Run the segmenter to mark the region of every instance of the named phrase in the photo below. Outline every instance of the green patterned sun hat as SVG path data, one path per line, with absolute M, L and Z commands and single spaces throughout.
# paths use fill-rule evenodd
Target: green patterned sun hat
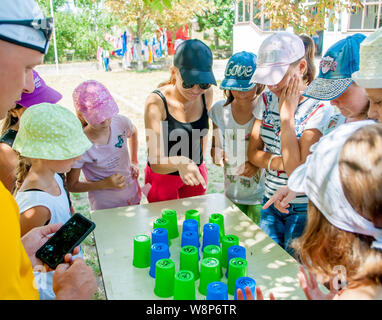
M 13 149 L 18 151 L 23 157 L 52 160 L 67 160 L 81 155 L 90 148 L 92 144 L 84 133 L 80 120 L 69 110 L 57 104 L 41 103 L 28 108 L 23 114 L 20 121 L 20 127 L 13 145 Z

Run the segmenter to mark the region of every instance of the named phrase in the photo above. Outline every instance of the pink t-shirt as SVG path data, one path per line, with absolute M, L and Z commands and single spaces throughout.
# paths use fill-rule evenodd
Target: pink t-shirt
M 123 175 L 126 179 L 126 187 L 123 189 L 112 189 L 89 191 L 88 194 L 91 210 L 97 210 L 125 206 L 139 204 L 141 199 L 141 192 L 139 184 L 137 180 L 132 178 L 129 152 L 127 144 L 127 139 L 131 137 L 133 129 L 133 123 L 126 117 L 121 115 L 117 115 L 112 118 L 110 138 L 107 144 L 103 145 L 94 144 L 89 150 L 82 155 L 82 159 L 75 164 L 72 168 L 81 168 L 87 181 L 98 181 L 106 178 L 116 173 Z

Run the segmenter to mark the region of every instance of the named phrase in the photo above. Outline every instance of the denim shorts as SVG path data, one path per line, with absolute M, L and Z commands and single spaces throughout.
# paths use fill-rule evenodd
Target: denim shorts
M 294 256 L 294 250 L 290 246 L 292 240 L 301 236 L 305 228 L 307 217 L 307 204 L 290 204 L 289 210 L 289 214 L 283 213 L 276 209 L 273 204 L 268 209 L 261 209 L 261 216 L 259 226 L 263 231 L 269 235 L 271 239 L 277 243 L 291 255 Z M 263 199 L 263 205 L 269 200 L 266 196 Z

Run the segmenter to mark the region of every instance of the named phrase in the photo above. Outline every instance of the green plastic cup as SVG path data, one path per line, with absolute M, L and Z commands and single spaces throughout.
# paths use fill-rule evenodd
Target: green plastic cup
M 226 268 L 227 265 L 228 251 L 229 248 L 234 245 L 239 245 L 239 240 L 238 236 L 234 235 L 225 235 L 222 240 L 222 256 L 221 261 L 220 261 L 223 268 Z
M 219 259 L 220 267 L 220 277 L 222 277 L 223 273 L 221 267 L 221 250 L 219 246 L 213 245 L 209 245 L 205 247 L 203 251 L 203 258 L 205 258 L 212 257 L 217 259 L 218 261 Z
M 218 225 L 219 226 L 220 240 L 222 241 L 223 238 L 225 234 L 224 223 L 224 217 L 222 214 L 218 213 L 214 213 L 209 216 L 209 223 L 214 223 Z
M 171 244 L 170 237 L 170 225 L 169 220 L 162 217 L 155 220 L 153 225 L 153 229 L 158 228 L 163 228 L 167 230 L 168 232 L 169 248 Z
M 220 281 L 220 263 L 218 259 L 210 257 L 202 259 L 201 264 L 200 278 L 199 287 L 198 289 L 201 294 L 206 295 L 207 291 L 207 287 L 209 283 L 216 281 Z
M 195 280 L 193 272 L 192 272 L 188 270 L 180 270 L 175 274 L 174 293 L 174 300 L 194 300 L 196 299 L 195 290 Z
M 137 268 L 145 268 L 150 266 L 151 245 L 150 241 L 150 237 L 142 234 L 143 235 L 139 235 L 135 236 L 134 240 L 133 251 L 133 266 Z
M 238 278 L 248 276 L 248 265 L 247 260 L 246 260 L 242 258 L 238 257 L 236 258 L 232 258 L 229 263 L 228 278 L 228 292 L 231 296 L 235 294 L 235 283 Z
M 183 246 L 180 251 L 180 270 L 187 270 L 191 271 L 194 275 L 194 280 L 198 280 L 200 275 L 199 272 L 199 261 L 198 248 L 194 246 L 189 245 L 187 246 Z
M 178 225 L 177 216 L 177 212 L 174 210 L 168 209 L 166 209 L 162 211 L 162 218 L 167 219 L 169 223 L 169 227 L 168 232 L 170 240 L 171 239 L 177 238 L 179 235 Z
M 198 221 L 198 222 L 199 230 L 198 228 L 199 237 L 201 236 L 200 227 L 200 215 L 199 211 L 194 209 L 190 209 L 185 212 L 185 219 L 194 219 Z
M 156 262 L 156 270 L 155 285 L 154 292 L 158 297 L 167 298 L 173 296 L 174 292 L 175 265 L 171 259 L 161 259 Z

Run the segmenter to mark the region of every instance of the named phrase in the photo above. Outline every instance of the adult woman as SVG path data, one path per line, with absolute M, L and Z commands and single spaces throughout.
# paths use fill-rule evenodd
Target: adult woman
M 171 77 L 168 82 L 160 84 L 158 88 L 147 97 L 145 108 L 145 117 L 146 137 L 148 149 L 148 161 L 145 171 L 145 183 L 151 185 L 147 198 L 149 202 L 168 200 L 200 195 L 204 194 L 207 184 L 207 171 L 203 159 L 205 151 L 208 128 L 208 111 L 212 104 L 213 94 L 211 84 L 217 85 L 212 70 L 212 54 L 209 48 L 200 40 L 192 39 L 185 41 L 178 47 L 174 57 L 174 64 L 171 68 Z

